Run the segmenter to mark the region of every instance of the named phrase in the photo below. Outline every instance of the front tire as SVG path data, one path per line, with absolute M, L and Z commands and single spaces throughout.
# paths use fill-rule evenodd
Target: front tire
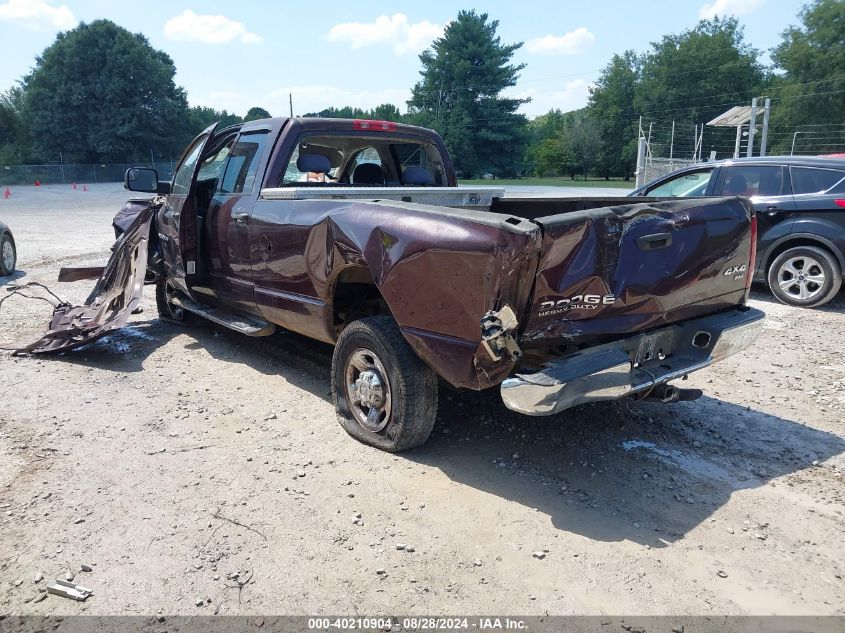
M 156 283 L 156 289 L 155 293 L 157 310 L 160 319 L 170 322 L 185 325 L 195 322 L 196 317 L 190 312 L 180 307 L 173 304 L 172 299 L 178 292 L 171 282 L 165 279 Z
M 14 240 L 9 233 L 3 233 L 0 237 L 0 276 L 6 276 L 10 275 L 15 271 L 16 261 L 16 249 Z
M 389 317 L 370 317 L 353 322 L 342 331 L 335 347 L 332 362 L 332 393 L 340 425 L 355 439 L 388 452 L 398 452 L 419 446 L 427 440 L 435 422 L 437 410 L 437 376 L 414 352 L 405 340 L 394 320 Z
M 818 307 L 832 300 L 838 292 L 842 283 L 842 271 L 836 258 L 824 248 L 812 246 L 799 246 L 788 249 L 776 257 L 770 266 L 767 274 L 768 284 L 772 292 L 781 302 L 798 307 Z

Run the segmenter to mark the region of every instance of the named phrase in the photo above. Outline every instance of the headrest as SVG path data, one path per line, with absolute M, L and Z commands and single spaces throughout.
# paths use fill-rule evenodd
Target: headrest
M 296 164 L 298 171 L 303 172 L 329 173 L 331 169 L 331 163 L 328 157 L 321 154 L 305 153 L 298 156 Z
M 374 163 L 361 163 L 355 167 L 351 179 L 353 184 L 374 184 L 383 185 L 385 181 L 383 172 L 381 167 Z
M 426 186 L 430 185 L 434 185 L 434 177 L 431 171 L 421 166 L 410 165 L 405 168 L 402 177 L 403 184 L 408 185 Z

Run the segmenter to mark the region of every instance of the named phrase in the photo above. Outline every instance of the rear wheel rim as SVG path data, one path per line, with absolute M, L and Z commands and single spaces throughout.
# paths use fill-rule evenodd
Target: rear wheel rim
M 782 292 L 790 298 L 802 301 L 812 300 L 822 293 L 827 279 L 824 269 L 819 261 L 813 257 L 804 255 L 789 258 L 781 264 L 777 274 L 777 282 Z
M 358 424 L 365 430 L 372 433 L 380 433 L 388 424 L 391 417 L 392 397 L 387 373 L 382 362 L 374 352 L 366 348 L 357 348 L 347 359 L 344 372 L 344 382 L 347 400 L 352 414 Z
M 2 261 L 5 269 L 10 272 L 13 270 L 15 263 L 15 252 L 11 241 L 7 238 L 2 240 Z

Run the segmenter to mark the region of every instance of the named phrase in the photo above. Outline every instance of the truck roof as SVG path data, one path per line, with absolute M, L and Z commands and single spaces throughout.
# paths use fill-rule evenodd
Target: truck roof
M 381 121 L 365 119 L 346 119 L 322 117 L 275 117 L 250 121 L 242 124 L 242 130 L 274 128 L 278 129 L 290 122 L 294 123 L 301 131 L 321 130 L 330 131 L 360 131 L 389 132 L 427 137 L 433 140 L 439 140 L 439 135 L 433 130 L 427 128 L 388 121 Z

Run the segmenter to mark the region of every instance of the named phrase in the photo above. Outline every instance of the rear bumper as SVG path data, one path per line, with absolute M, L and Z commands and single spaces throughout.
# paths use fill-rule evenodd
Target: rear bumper
M 512 410 L 529 415 L 550 415 L 582 403 L 618 399 L 624 396 L 648 391 L 657 386 L 708 366 L 750 346 L 762 330 L 765 314 L 756 308 L 736 309 L 608 343 L 547 363 L 543 370 L 530 374 L 517 374 L 505 380 L 501 386 L 501 395 L 505 405 Z

